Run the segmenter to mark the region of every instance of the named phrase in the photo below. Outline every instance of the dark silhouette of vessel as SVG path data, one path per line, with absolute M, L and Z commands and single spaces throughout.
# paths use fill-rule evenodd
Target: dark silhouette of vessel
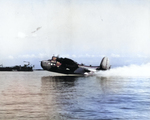
M 28 64 L 24 64 L 24 66 L 18 65 L 10 67 L 3 67 L 3 65 L 0 65 L 0 71 L 33 71 L 33 67 L 35 66 L 30 65 L 29 61 Z M 25 60 L 24 62 L 26 62 Z

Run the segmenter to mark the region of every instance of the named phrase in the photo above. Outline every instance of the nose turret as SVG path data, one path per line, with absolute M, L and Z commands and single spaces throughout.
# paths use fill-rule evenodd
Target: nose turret
M 41 67 L 45 70 L 49 70 L 51 67 L 50 61 L 44 60 L 45 61 L 41 61 Z

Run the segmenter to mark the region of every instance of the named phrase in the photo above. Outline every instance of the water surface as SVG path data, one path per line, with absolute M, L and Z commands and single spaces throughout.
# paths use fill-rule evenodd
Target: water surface
M 61 76 L 55 76 L 51 73 L 44 71 L 35 71 L 33 72 L 0 72 L 0 119 L 4 119 L 31 120 L 102 120 L 112 120 L 116 119 L 123 120 L 146 120 L 150 119 L 150 77 L 144 77 L 114 76 L 104 76 L 98 75 L 85 77 Z

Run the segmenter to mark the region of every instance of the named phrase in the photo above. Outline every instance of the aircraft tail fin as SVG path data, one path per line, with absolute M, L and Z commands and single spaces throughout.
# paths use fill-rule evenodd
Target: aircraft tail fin
M 109 59 L 107 57 L 103 57 L 103 59 L 101 61 L 100 66 L 95 70 L 108 70 L 112 67 L 111 66 L 109 63 Z

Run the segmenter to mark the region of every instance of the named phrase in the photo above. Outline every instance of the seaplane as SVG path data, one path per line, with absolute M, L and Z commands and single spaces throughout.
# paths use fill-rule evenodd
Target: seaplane
M 79 64 L 73 60 L 69 58 L 64 58 L 57 56 L 52 56 L 52 58 L 48 60 L 45 60 L 41 61 L 41 68 L 42 66 L 43 70 L 46 70 L 52 72 L 58 73 L 60 74 L 64 74 L 70 76 L 68 75 L 72 76 L 70 75 L 78 76 L 78 75 L 82 76 L 86 75 L 89 76 L 87 75 L 92 75 L 96 72 L 102 70 L 102 71 L 107 70 L 108 70 L 112 67 L 111 66 L 109 63 L 109 59 L 107 57 L 103 57 L 101 61 L 99 66 L 93 66 L 89 65 L 89 66 L 83 64 Z

